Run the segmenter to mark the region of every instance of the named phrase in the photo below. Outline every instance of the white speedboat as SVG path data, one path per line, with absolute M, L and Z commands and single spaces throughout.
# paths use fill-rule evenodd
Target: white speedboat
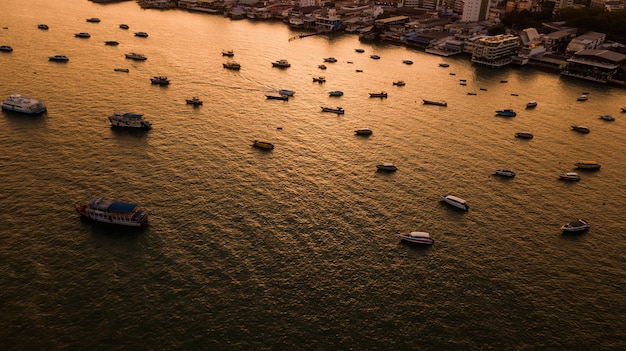
M 577 181 L 581 179 L 579 175 L 575 172 L 566 172 L 568 173 L 563 173 L 558 175 L 559 179 L 573 181 Z
M 426 232 L 411 232 L 407 233 L 403 233 L 397 234 L 403 242 L 404 241 L 410 243 L 418 244 L 423 245 L 431 245 L 435 242 L 434 241 L 430 236 L 430 234 Z
M 590 225 L 584 220 L 583 219 L 579 219 L 565 224 L 560 228 L 563 232 L 581 232 L 586 231 L 590 229 Z
M 112 115 L 108 117 L 113 127 L 131 128 L 146 129 L 151 129 L 151 123 L 145 120 L 142 114 L 133 113 L 127 112 L 125 113 L 117 112 Z
M 377 165 L 377 170 L 380 171 L 389 172 L 393 172 L 397 170 L 397 167 L 392 163 L 385 163 Z
M 588 100 L 588 96 L 585 94 L 581 95 L 577 98 L 577 101 L 586 101 Z
M 107 223 L 128 226 L 139 227 L 146 223 L 147 219 L 147 214 L 138 205 L 129 203 L 102 199 L 103 198 L 93 198 L 88 204 L 76 206 L 76 209 L 78 213 L 87 218 L 97 221 Z
M 498 169 L 493 172 L 497 175 L 499 175 L 505 177 L 515 177 L 515 173 L 511 170 L 505 169 Z
M 5 99 L 2 103 L 2 109 L 5 110 L 18 112 L 28 114 L 37 114 L 46 111 L 46 107 L 42 101 L 32 98 L 24 96 L 18 94 L 14 94 Z
M 465 200 L 459 197 L 452 195 L 441 195 L 442 201 L 443 201 L 457 208 L 467 211 L 469 208 L 469 206 Z

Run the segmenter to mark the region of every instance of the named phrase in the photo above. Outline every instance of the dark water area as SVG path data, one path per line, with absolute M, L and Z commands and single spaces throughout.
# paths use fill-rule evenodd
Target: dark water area
M 355 35 L 317 36 L 288 41 L 300 33 L 279 22 L 256 22 L 181 11 L 142 10 L 134 1 L 103 5 L 86 1 L 2 0 L 0 10 L 0 45 L 12 45 L 14 52 L 0 55 L 0 98 L 16 93 L 44 100 L 49 111 L 36 117 L 2 111 L 0 118 L 0 313 L 0 350 L 135 350 L 139 349 L 264 350 L 626 350 L 625 316 L 626 254 L 623 210 L 626 204 L 626 143 L 625 90 L 528 68 L 487 69 L 471 66 L 468 57 L 438 57 L 400 46 L 360 43 Z M 96 196 L 141 204 L 149 214 L 149 225 L 136 231 L 81 220 L 73 207 Z M 142 112 L 154 128 L 140 133 L 111 129 L 107 117 L 117 111 Z M 603 165 L 598 172 L 579 171 L 581 182 L 559 182 L 557 174 L 572 171 L 578 160 L 595 160 Z M 436 244 L 428 248 L 404 245 L 395 234 L 408 231 L 429 231 Z M 588 220 L 592 229 L 580 235 L 562 235 L 559 226 L 578 217 Z M 440 194 L 454 194 L 467 200 L 471 210 L 462 213 L 440 202 Z M 297 92 L 288 102 L 267 100 L 265 96 L 286 88 Z M 253 139 L 267 139 L 276 146 L 270 152 L 252 148 Z M 168 87 L 151 86 L 149 77 L 166 74 L 172 82 Z M 392 161 L 399 169 L 393 173 L 376 173 L 376 164 Z M 493 176 L 493 169 L 512 168 L 517 176 L 510 179 Z M 495 117 L 495 109 L 515 108 L 517 117 Z M 321 112 L 320 106 L 344 107 L 344 116 Z M 447 100 L 448 107 L 422 105 L 422 99 Z M 143 63 L 124 59 L 130 51 L 148 56 Z M 271 62 L 285 58 L 293 65 L 287 69 L 272 68 Z M 66 64 L 49 62 L 48 56 L 60 54 L 71 58 Z M 221 67 L 231 59 L 242 64 L 239 72 Z M 317 66 L 330 56 L 339 59 L 322 72 Z M 592 132 L 583 135 L 571 130 L 571 125 L 586 125 Z M 370 137 L 354 136 L 355 128 L 372 128 Z M 533 131 L 533 140 L 516 139 L 515 132 Z M 194 108 L 184 102 L 195 95 L 205 104 Z M 370 99 L 368 93 L 386 91 L 387 99 Z M 605 113 L 616 117 L 614 123 L 597 119 Z M 345 92 L 339 99 L 327 95 L 333 89 Z M 90 39 L 74 38 L 77 32 L 90 32 Z M 589 101 L 576 101 L 581 92 L 589 92 Z M 222 50 L 234 50 L 233 59 L 221 56 Z M 536 109 L 524 109 L 530 99 L 538 102 Z M 147 31 L 149 38 L 134 37 L 136 31 Z M 323 85 L 312 81 L 317 75 L 327 78 Z M 85 22 L 90 16 L 102 19 L 100 23 Z M 39 23 L 49 24 L 49 31 L 37 29 Z M 103 44 L 109 40 L 120 41 L 118 47 Z M 392 85 L 404 79 L 406 87 Z

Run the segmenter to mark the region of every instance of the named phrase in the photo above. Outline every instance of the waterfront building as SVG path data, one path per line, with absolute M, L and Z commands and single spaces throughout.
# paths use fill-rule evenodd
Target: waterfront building
M 571 7 L 574 5 L 574 1 L 572 0 L 555 0 L 554 3 L 555 3 L 553 11 L 553 13 L 555 13 L 559 10 L 564 8 Z
M 523 10 L 532 11 L 535 2 L 531 0 L 510 0 L 506 2 L 505 13 L 509 13 L 514 11 L 518 11 L 518 12 Z
M 338 12 L 334 9 L 329 9 L 326 14 L 316 16 L 315 21 L 316 29 L 321 32 L 328 32 L 333 31 L 337 29 L 341 26 L 341 16 L 336 13 Z
M 571 40 L 566 49 L 566 54 L 571 55 L 581 50 L 588 49 L 598 49 L 602 43 L 604 43 L 606 36 L 606 34 L 594 32 L 588 32 Z
M 489 12 L 490 4 L 490 0 L 467 0 L 464 4 L 463 9 L 463 13 L 461 18 L 461 22 L 472 22 L 483 21 L 487 19 Z
M 584 49 L 575 53 L 571 58 L 567 60 L 567 65 L 561 72 L 561 74 L 604 83 L 612 82 L 624 85 L 625 83 L 623 78 L 626 74 L 626 55 L 607 50 L 602 50 Z
M 571 41 L 576 35 L 577 29 L 575 28 L 565 28 L 551 33 L 543 34 L 541 38 L 543 45 L 546 49 L 546 51 L 554 53 L 564 54 L 568 45 Z
M 519 48 L 519 38 L 520 37 L 508 34 L 502 34 L 500 35 L 483 37 L 477 40 L 473 49 L 471 61 L 476 64 L 483 65 L 494 68 L 506 66 L 512 62 L 512 56 L 514 56 Z

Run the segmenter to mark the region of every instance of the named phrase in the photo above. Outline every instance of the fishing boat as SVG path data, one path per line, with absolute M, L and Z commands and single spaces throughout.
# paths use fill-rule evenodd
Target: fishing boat
M 117 41 L 105 41 L 105 45 L 114 46 L 120 45 L 119 44 L 119 42 Z
M 90 38 L 90 34 L 85 32 L 79 32 L 81 33 L 77 33 L 76 32 L 75 37 L 82 38 Z
M 313 77 L 313 82 L 317 82 L 321 84 L 322 83 L 326 82 L 326 81 L 325 77 L 320 76 L 318 77 Z
M 272 66 L 274 67 L 283 68 L 287 68 L 291 66 L 291 64 L 285 59 L 282 59 L 272 62 Z
M 0 51 L 3 52 L 12 52 L 13 50 L 14 49 L 10 46 L 6 45 L 2 45 L 1 47 L 0 45 Z
M 277 95 L 279 96 L 273 95 L 266 95 L 266 99 L 271 100 L 277 100 L 288 101 L 288 98 L 290 97 L 283 95 Z
M 46 111 L 46 107 L 43 101 L 28 97 L 17 94 L 13 94 L 3 101 L 1 106 L 3 110 L 12 111 L 27 114 L 37 114 Z
M 496 169 L 498 170 L 494 170 L 494 174 L 497 175 L 505 177 L 515 177 L 515 173 L 511 170 L 507 169 Z
M 186 99 L 186 104 L 194 105 L 195 106 L 199 106 L 203 104 L 203 101 L 198 98 L 199 97 L 194 96 L 190 99 Z
M 144 38 L 148 37 L 148 33 L 140 31 L 141 32 L 135 32 L 134 35 L 138 37 L 142 37 Z
M 98 18 L 89 18 L 85 20 L 87 21 L 85 22 L 95 23 L 99 23 L 101 20 Z
M 496 110 L 496 115 L 506 117 L 514 117 L 516 116 L 516 112 L 514 110 L 510 109 L 503 109 L 501 110 Z
M 222 51 L 222 56 L 233 57 L 234 55 L 234 51 L 232 50 L 225 50 L 227 51 Z
M 341 107 L 334 108 L 328 107 L 321 106 L 322 112 L 329 112 L 339 114 L 344 114 L 345 112 L 345 110 Z
M 234 70 L 239 70 L 241 69 L 241 65 L 239 63 L 235 62 L 229 62 L 227 63 L 223 63 L 223 67 L 227 69 Z
M 406 59 L 402 61 L 404 64 L 411 65 L 413 64 L 413 61 L 408 59 Z
M 379 57 L 381 56 L 377 55 L 373 54 L 375 55 L 370 55 L 370 58 L 377 60 L 381 58 Z
M 336 90 L 338 91 L 333 91 L 329 92 L 329 96 L 336 97 L 344 96 L 342 95 L 345 94 L 341 91 L 340 91 Z
M 147 129 L 151 129 L 151 123 L 145 120 L 142 114 L 133 113 L 129 112 L 124 113 L 120 112 L 116 112 L 108 118 L 113 128 L 114 127 L 126 128 Z
M 398 86 L 404 86 L 407 84 L 404 81 L 400 80 L 398 81 L 393 82 L 393 85 Z
M 150 78 L 151 82 L 151 84 L 161 85 L 162 86 L 169 85 L 170 83 L 169 79 L 165 76 L 152 76 L 154 77 Z
M 429 100 L 423 99 L 423 104 L 426 105 L 432 105 L 443 106 L 447 106 L 447 102 L 442 100 L 437 101 L 433 100 Z
M 528 109 L 536 107 L 538 103 L 536 102 L 538 101 L 531 100 L 533 101 L 529 101 L 526 105 L 527 110 Z
M 318 65 L 318 68 L 323 70 L 327 69 L 327 66 L 323 64 L 319 64 L 321 65 Z
M 599 119 L 601 119 L 605 121 L 613 121 L 616 119 L 613 116 L 609 115 L 601 115 L 600 117 L 599 115 Z
M 577 99 L 577 101 L 586 101 L 588 100 L 588 96 L 585 94 L 580 95 Z
M 516 132 L 515 135 L 516 138 L 527 139 L 532 139 L 534 136 L 531 132 L 527 131 L 523 131 L 521 132 Z
M 355 49 L 355 52 L 360 53 L 366 52 L 364 51 L 366 50 L 359 48 Z
M 430 236 L 430 234 L 426 232 L 412 232 L 408 233 L 403 233 L 397 234 L 403 242 L 414 244 L 423 245 L 430 245 L 434 244 L 434 240 Z
M 386 92 L 382 92 L 378 93 L 369 93 L 370 98 L 387 98 L 388 96 Z
M 295 91 L 287 89 L 280 89 L 278 92 L 279 94 L 283 96 L 287 96 L 290 97 L 295 95 Z
M 38 27 L 38 29 L 47 30 L 49 29 L 49 26 L 45 24 L 40 24 L 36 27 Z
M 121 24 L 118 26 L 122 29 L 126 29 L 125 30 L 129 29 L 129 26 L 126 24 Z
M 377 167 L 377 171 L 386 172 L 394 172 L 398 169 L 397 168 L 393 163 L 385 163 L 375 166 Z
M 121 72 L 123 72 L 128 73 L 129 71 L 129 69 L 127 68 L 115 68 L 114 71 Z
M 584 160 L 575 163 L 575 166 L 580 169 L 599 169 L 602 167 L 601 166 L 598 162 L 589 160 Z
M 63 55 L 55 55 L 49 57 L 49 61 L 60 62 L 68 62 L 69 60 L 69 58 L 67 56 Z
M 360 129 L 356 129 L 355 132 L 356 135 L 365 136 L 369 136 L 373 134 L 373 132 L 371 129 L 367 128 L 358 128 Z
M 439 63 L 439 66 L 442 67 L 446 68 L 449 67 L 449 64 L 445 63 Z
M 337 59 L 333 57 L 326 57 L 328 58 L 324 58 L 324 62 L 327 62 L 332 63 L 337 62 Z
M 125 58 L 130 59 L 138 61 L 142 61 L 147 60 L 147 57 L 142 54 L 132 52 L 130 53 L 125 54 Z
M 144 210 L 135 204 L 124 202 L 108 200 L 101 198 L 95 198 L 90 200 L 88 204 L 80 205 L 76 206 L 77 212 L 82 216 L 89 219 L 100 222 L 126 226 L 139 227 L 143 225 L 147 222 L 147 215 Z
M 267 141 L 263 140 L 254 140 L 253 142 L 253 146 L 258 148 L 265 149 L 274 149 L 274 145 L 271 143 Z

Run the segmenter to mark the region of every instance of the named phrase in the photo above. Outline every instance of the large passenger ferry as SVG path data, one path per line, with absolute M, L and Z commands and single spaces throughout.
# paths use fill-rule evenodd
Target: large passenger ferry
M 129 112 L 125 113 L 117 112 L 109 117 L 109 120 L 114 127 L 134 128 L 147 129 L 151 128 L 151 123 L 145 120 L 142 114 L 131 113 Z
M 12 111 L 28 114 L 35 114 L 40 113 L 46 111 L 46 107 L 42 101 L 17 94 L 13 94 L 6 99 L 2 103 L 2 109 Z
M 97 221 L 107 223 L 128 226 L 139 227 L 146 223 L 147 219 L 147 214 L 138 205 L 124 202 L 113 201 L 100 198 L 93 198 L 88 204 L 75 206 L 78 213 L 87 218 Z

